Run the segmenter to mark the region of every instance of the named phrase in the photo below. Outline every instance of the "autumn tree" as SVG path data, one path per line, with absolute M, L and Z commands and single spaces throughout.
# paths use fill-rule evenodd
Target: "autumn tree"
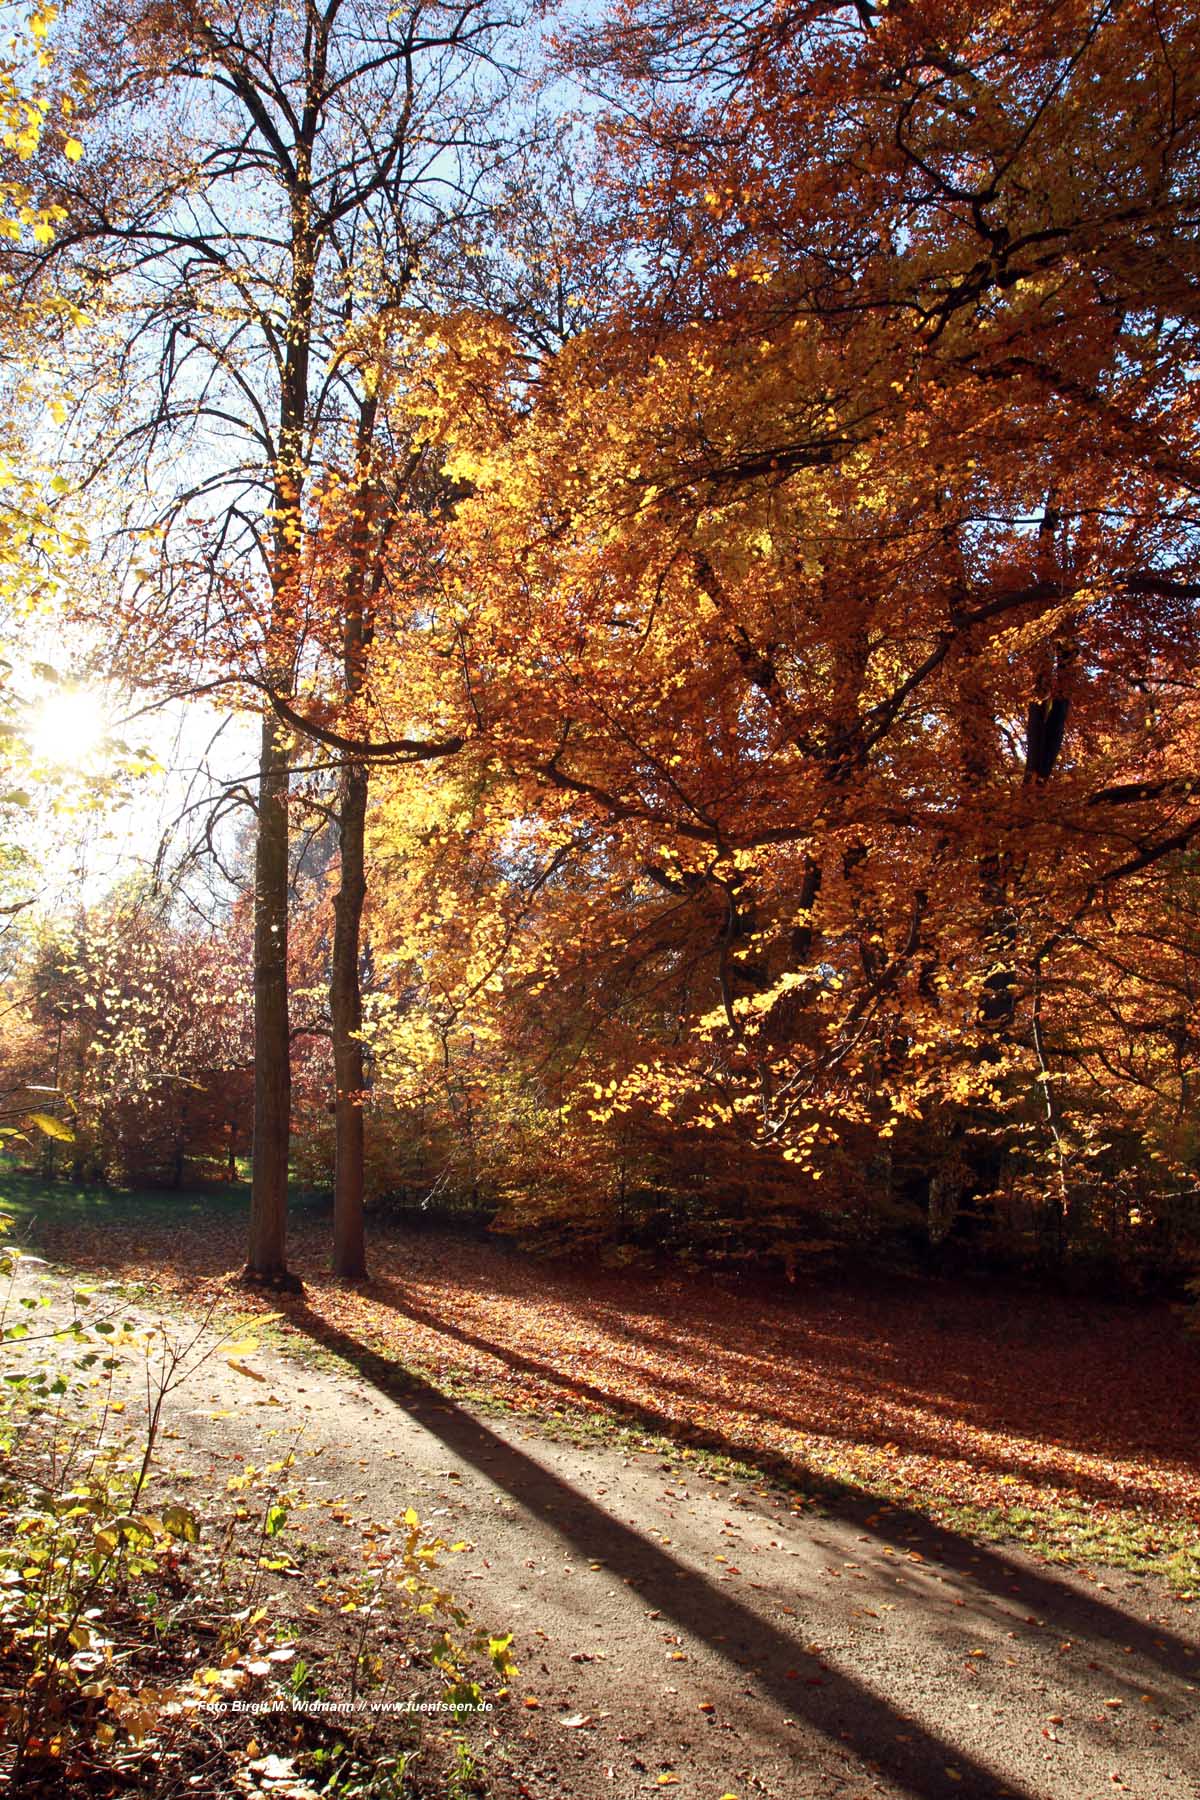
M 329 1019 L 334 1096 L 334 1270 L 354 1279 L 366 1274 L 364 1221 L 366 1064 L 363 1033 L 362 954 L 367 881 L 366 844 L 370 761 L 380 758 L 405 767 L 454 755 L 463 745 L 469 711 L 453 620 L 446 617 L 438 570 L 441 525 L 452 490 L 412 428 L 410 386 L 422 360 L 411 344 L 381 340 L 364 371 L 367 391 L 359 412 L 350 467 L 333 472 L 315 503 L 321 525 L 309 534 L 305 589 L 317 602 L 312 636 L 323 652 L 301 712 L 284 709 L 313 739 L 339 756 L 336 808 L 338 857 L 329 952 Z M 395 716 L 418 721 L 429 735 L 377 739 L 380 722 Z
M 74 127 L 75 96 L 58 84 L 52 51 L 59 8 L 47 4 L 23 12 L 10 5 L 0 9 L 0 314 L 0 388 L 4 417 L 0 432 L 0 625 L 5 653 L 0 662 L 0 914 L 8 925 L 35 900 L 38 888 L 30 844 L 30 750 L 27 728 L 30 703 L 38 685 L 17 645 L 31 615 L 53 596 L 80 543 L 77 529 L 55 515 L 56 470 L 48 463 L 39 432 L 47 384 L 37 353 L 40 330 L 70 305 L 52 288 L 34 298 L 23 296 L 13 278 L 15 261 L 54 239 L 62 210 L 41 191 L 46 167 L 64 168 L 79 158 L 82 148 Z
M 106 1179 L 178 1187 L 188 1158 L 201 1157 L 223 1173 L 249 1144 L 250 998 L 237 953 L 244 949 L 236 931 L 213 932 L 180 923 L 147 883 L 135 881 L 70 917 L 27 923 L 7 955 L 4 976 L 4 1036 L 0 1054 L 13 1119 L 36 1122 L 27 1133 L 35 1141 L 56 1123 L 61 1128 L 50 1140 L 79 1180 Z
M 480 665 L 493 676 L 480 698 L 547 857 L 569 841 L 591 881 L 547 885 L 539 951 L 523 940 L 515 980 L 531 991 L 568 968 L 624 958 L 628 979 L 671 986 L 676 1022 L 630 1034 L 591 1107 L 599 1121 L 645 1106 L 686 1132 L 747 1141 L 791 1164 L 801 1194 L 876 1186 L 884 1199 L 918 1201 L 936 1235 L 970 1199 L 1020 1176 L 1069 1213 L 1086 1159 L 1087 1115 L 1062 1106 L 1085 1017 L 1077 997 L 1131 957 L 1199 827 L 1191 698 L 1197 618 L 1195 411 L 1196 18 L 1188 7 L 939 7 L 844 8 L 812 4 L 749 18 L 718 8 L 628 7 L 566 52 L 620 101 L 605 121 L 614 234 L 636 246 L 614 317 L 539 358 L 535 381 L 509 323 L 497 318 L 468 384 L 450 382 L 454 468 L 476 491 L 462 511 L 462 585 Z M 1100 1030 L 1090 1070 L 1114 1059 Z
M 379 385 L 394 336 L 435 303 L 445 222 L 471 217 L 480 179 L 502 152 L 493 117 L 509 13 L 491 0 L 433 1 L 397 11 L 369 0 L 309 0 L 299 7 L 95 2 L 80 12 L 77 37 L 91 80 L 81 125 L 88 157 L 52 190 L 65 215 L 59 237 L 26 271 L 27 290 L 53 277 L 104 323 L 63 340 L 74 376 L 71 441 L 89 479 L 134 485 L 136 498 L 124 521 L 128 574 L 114 603 L 113 648 L 163 687 L 257 696 L 261 713 L 255 872 L 255 1139 L 249 1275 L 284 1280 L 289 1097 L 287 972 L 288 798 L 295 734 L 318 726 L 318 740 L 342 762 L 342 873 L 335 981 L 340 1157 L 338 1261 L 344 1273 L 361 1272 L 360 1069 L 354 1044 L 364 775 L 326 709 L 307 714 L 303 696 L 333 647 L 348 706 L 359 705 L 392 493 L 382 478 L 391 427 Z M 426 754 L 436 736 L 399 695 L 373 728 L 397 756 Z M 341 517 L 319 555 L 311 551 L 332 510 Z M 357 498 L 340 508 L 337 487 Z

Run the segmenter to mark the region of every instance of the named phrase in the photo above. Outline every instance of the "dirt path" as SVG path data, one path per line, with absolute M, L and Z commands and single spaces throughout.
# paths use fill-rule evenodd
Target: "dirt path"
M 702 1478 L 684 1457 L 558 1442 L 525 1419 L 483 1417 L 411 1381 L 400 1393 L 348 1366 L 314 1365 L 273 1349 L 254 1353 L 258 1382 L 211 1361 L 179 1396 L 171 1422 L 170 1459 L 223 1486 L 232 1458 L 270 1462 L 304 1421 L 301 1461 L 307 1483 L 350 1503 L 344 1523 L 317 1509 L 298 1530 L 351 1550 L 366 1519 L 393 1517 L 412 1504 L 430 1528 L 473 1547 L 454 1561 L 453 1584 L 483 1623 L 516 1633 L 515 1716 L 505 1730 L 518 1790 L 534 1800 L 621 1800 L 676 1788 L 682 1796 L 828 1800 L 865 1796 L 1095 1800 L 1118 1793 L 1146 1800 L 1200 1797 L 1199 1658 L 1194 1613 L 1147 1579 L 1067 1573 L 954 1536 L 899 1508 L 797 1512 L 781 1494 Z

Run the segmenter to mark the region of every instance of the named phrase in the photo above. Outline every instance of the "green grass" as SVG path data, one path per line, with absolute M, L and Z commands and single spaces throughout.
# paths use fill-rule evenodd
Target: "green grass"
M 454 1759 L 447 1778 L 447 1800 L 471 1800 L 486 1793 L 486 1779 L 483 1765 L 473 1748 L 464 1740 L 458 1740 L 454 1745 Z
M 1087 1564 L 1161 1576 L 1179 1593 L 1190 1594 L 1200 1588 L 1200 1536 L 1189 1522 L 1165 1523 L 1128 1510 L 1097 1514 L 1081 1506 L 1059 1504 L 1035 1512 L 1027 1507 L 991 1508 L 943 1506 L 941 1523 L 989 1542 L 1020 1542 L 1048 1561 L 1061 1564 Z
M 81 1222 L 110 1224 L 118 1228 L 151 1218 L 168 1222 L 211 1217 L 218 1212 L 233 1217 L 248 1215 L 250 1190 L 247 1182 L 212 1181 L 169 1189 L 120 1188 L 47 1179 L 17 1168 L 0 1156 L 0 1207 L 25 1228 L 42 1218 L 61 1223 Z M 327 1204 L 324 1194 L 294 1187 L 289 1194 L 289 1210 L 296 1214 L 319 1213 Z

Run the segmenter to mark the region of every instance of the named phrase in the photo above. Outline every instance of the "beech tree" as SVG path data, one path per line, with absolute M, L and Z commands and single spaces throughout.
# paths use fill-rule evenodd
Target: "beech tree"
M 923 1132 L 922 1200 L 934 1229 L 1002 1178 L 1039 1187 L 1059 1216 L 1090 1188 L 1099 1142 L 1086 1118 L 1090 1080 L 1137 1109 L 1096 1000 L 1136 950 L 1200 827 L 1190 699 L 1200 593 L 1195 510 L 1197 24 L 1189 7 L 1049 7 L 784 7 L 767 14 L 629 5 L 574 50 L 623 102 L 605 121 L 614 233 L 636 244 L 616 317 L 542 357 L 533 384 L 507 321 L 474 322 L 472 381 L 448 364 L 444 424 L 475 497 L 461 509 L 462 574 L 485 707 L 503 765 L 525 784 L 515 806 L 548 863 L 568 843 L 590 879 L 545 885 L 540 940 L 521 939 L 512 980 L 535 992 L 599 965 L 675 985 L 676 1029 L 622 1034 L 621 1059 L 592 1095 L 593 1122 L 617 1121 L 635 1107 L 791 1163 L 802 1192 L 870 1177 L 893 1193 L 915 1128 Z
M 74 380 L 73 441 L 91 479 L 137 489 L 126 523 L 129 573 L 113 603 L 112 648 L 166 690 L 214 688 L 261 710 L 254 889 L 255 1135 L 248 1276 L 284 1282 L 289 1106 L 288 937 L 289 775 L 297 733 L 311 733 L 342 765 L 340 808 L 342 867 L 333 985 L 339 1148 L 337 1258 L 341 1273 L 362 1273 L 361 1061 L 356 1042 L 365 770 L 326 707 L 307 713 L 304 698 L 335 638 L 345 700 L 360 707 L 395 478 L 383 478 L 391 421 L 379 388 L 393 339 L 435 302 L 447 222 L 473 218 L 482 182 L 503 153 L 495 120 L 509 16 L 502 0 L 431 0 L 399 10 L 367 0 L 305 0 L 300 6 L 150 1 L 132 7 L 94 0 L 77 17 L 78 44 L 91 81 L 80 124 L 89 154 L 52 192 L 65 214 L 56 242 L 30 264 L 25 285 L 56 279 L 97 321 L 67 343 Z M 403 693 L 373 727 L 395 757 L 424 756 L 442 748 L 435 719 L 417 719 Z M 311 550 L 346 479 L 359 498 L 352 524 L 315 556 Z

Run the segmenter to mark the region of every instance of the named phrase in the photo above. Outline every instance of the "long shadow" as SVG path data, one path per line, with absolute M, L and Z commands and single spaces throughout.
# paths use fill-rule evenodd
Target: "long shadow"
M 765 1326 L 772 1344 L 771 1355 L 750 1354 L 721 1335 L 714 1347 L 713 1330 L 728 1331 L 728 1318 L 715 1321 L 702 1315 L 696 1324 L 644 1322 L 650 1311 L 632 1323 L 617 1301 L 587 1301 L 580 1310 L 611 1334 L 701 1361 L 715 1354 L 736 1364 L 737 1372 L 759 1369 L 768 1376 L 781 1359 L 812 1362 L 845 1382 L 862 1381 L 864 1368 L 897 1399 L 949 1418 L 963 1418 L 983 1429 L 1034 1435 L 1047 1424 L 1046 1398 L 1037 1385 L 980 1394 L 975 1372 L 955 1366 L 960 1345 L 978 1345 L 980 1322 L 955 1313 L 938 1329 L 945 1347 L 944 1393 L 896 1378 L 905 1367 L 902 1342 L 891 1357 L 881 1358 L 879 1338 L 871 1341 L 844 1328 L 834 1331 L 819 1312 L 803 1321 L 772 1319 Z M 1060 1410 L 1053 1416 L 1052 1430 L 1065 1447 L 1101 1456 L 1145 1454 L 1147 1432 L 1143 1423 L 1134 1428 L 1105 1412 L 1102 1427 L 1085 1430 L 1078 1419 Z M 1063 1351 L 1047 1323 L 1014 1302 L 1009 1314 L 998 1316 L 999 1350 L 1021 1356 Z M 1174 1402 L 1173 1412 L 1179 1412 L 1178 1366 L 1182 1360 L 1200 1374 L 1196 1343 L 1179 1330 L 1171 1333 L 1173 1359 L 1170 1382 L 1160 1398 Z M 1067 1349 L 1094 1348 L 1098 1336 L 1104 1341 L 1104 1314 L 1068 1313 Z M 1200 1406 L 1193 1400 L 1188 1417 L 1200 1433 Z M 879 1322 L 885 1338 L 890 1324 L 886 1316 Z
M 1009 1606 L 1018 1594 L 1027 1614 L 1051 1621 L 1062 1637 L 1089 1638 L 1128 1647 L 1173 1678 L 1193 1681 L 1200 1670 L 1198 1650 L 1164 1626 L 1143 1622 L 1112 1603 L 1076 1589 L 1023 1563 L 1019 1566 L 979 1540 L 960 1535 L 908 1508 L 846 1486 L 810 1482 L 840 1517 L 871 1536 L 906 1552 L 916 1549 L 926 1561 L 951 1572 Z M 763 1455 L 709 1427 L 684 1426 L 667 1414 L 611 1395 L 573 1376 L 568 1383 L 632 1425 L 686 1445 L 709 1449 L 804 1489 L 804 1472 L 786 1458 Z M 394 1396 L 410 1390 L 443 1406 L 451 1404 L 441 1391 L 335 1328 L 306 1304 L 294 1320 Z M 555 1375 L 553 1368 L 451 1326 L 404 1299 L 402 1305 L 412 1316 L 535 1373 Z M 1120 1667 L 1114 1664 L 1112 1678 L 1123 1682 Z M 388 1286 L 386 1282 L 372 1282 L 373 1292 Z
M 1116 1607 L 1024 1566 L 1017 1568 L 997 1552 L 936 1525 L 918 1513 L 845 1490 L 836 1495 L 839 1512 L 882 1541 L 919 1550 L 930 1560 L 1008 1601 L 1016 1590 L 1030 1613 L 1052 1618 L 1064 1637 L 1105 1639 L 1131 1648 L 1171 1676 L 1195 1679 L 1200 1663 L 1193 1648 L 1165 1627 L 1145 1624 Z M 698 1444 L 794 1482 L 804 1476 L 786 1458 L 763 1456 L 713 1430 L 682 1426 L 678 1420 L 644 1407 L 631 1407 L 598 1387 L 590 1393 L 606 1410 L 681 1443 Z M 346 1360 L 365 1369 L 369 1357 L 379 1366 L 384 1391 L 395 1393 L 404 1373 L 306 1310 L 295 1312 L 296 1322 L 313 1336 L 325 1337 Z M 524 1359 L 530 1370 L 566 1383 L 572 1379 L 549 1367 Z M 518 1362 L 518 1355 L 505 1347 L 467 1338 L 493 1354 Z M 445 1397 L 426 1383 L 420 1390 L 437 1405 L 449 1405 Z M 439 1331 L 451 1330 L 440 1317 L 429 1315 L 430 1321 Z M 399 1290 L 402 1307 L 416 1314 L 409 1297 Z
M 705 1427 L 683 1425 L 678 1419 L 647 1404 L 612 1394 L 609 1389 L 514 1349 L 511 1344 L 481 1336 L 422 1306 L 399 1284 L 388 1278 L 375 1278 L 370 1285 L 371 1297 L 433 1330 L 624 1419 L 627 1423 L 723 1454 L 804 1485 L 808 1479 L 803 1468 L 784 1453 L 765 1453 Z M 874 1428 L 856 1419 L 851 1432 L 837 1432 L 810 1419 L 806 1413 L 764 1409 L 740 1397 L 737 1410 L 747 1415 L 786 1426 L 800 1434 L 842 1444 L 852 1441 L 881 1447 L 894 1441 L 897 1426 Z M 1125 1506 L 1154 1503 L 1155 1493 L 1148 1484 L 1144 1492 L 1076 1469 L 1054 1484 L 1058 1492 Z M 1018 1474 L 1037 1487 L 1047 1485 L 1047 1471 L 1042 1465 L 1015 1452 L 1004 1458 L 990 1456 L 976 1447 L 969 1459 L 975 1466 L 1001 1474 Z M 945 1443 L 908 1425 L 903 1429 L 906 1446 L 917 1452 L 940 1457 L 946 1454 Z M 675 1377 L 656 1378 L 656 1383 L 689 1401 L 711 1398 L 702 1381 L 691 1382 Z
M 874 1314 L 871 1337 L 856 1289 L 848 1290 L 848 1316 L 828 1311 L 828 1295 L 799 1288 L 784 1304 L 777 1295 L 717 1295 L 695 1282 L 656 1284 L 607 1271 L 589 1271 L 585 1279 L 574 1265 L 553 1264 L 544 1276 L 571 1311 L 626 1339 L 704 1362 L 716 1355 L 737 1379 L 794 1357 L 838 1370 L 848 1380 L 878 1366 L 880 1339 L 896 1334 L 895 1358 L 878 1375 L 895 1384 L 896 1398 L 953 1419 L 964 1417 L 982 1429 L 1035 1437 L 1047 1430 L 1066 1448 L 1099 1457 L 1144 1457 L 1150 1444 L 1171 1462 L 1180 1459 L 1179 1441 L 1161 1445 L 1145 1421 L 1168 1414 L 1200 1431 L 1200 1402 L 1189 1405 L 1177 1379 L 1181 1362 L 1200 1373 L 1196 1346 L 1155 1317 L 1153 1335 L 1155 1378 L 1136 1419 L 1098 1401 L 1084 1417 L 1074 1408 L 1046 1410 L 1044 1355 L 1053 1350 L 1059 1368 L 1066 1339 L 1065 1383 L 1072 1382 L 1073 1355 L 1083 1356 L 1090 1391 L 1095 1381 L 1095 1351 L 1128 1329 L 1128 1309 L 1067 1300 L 1056 1302 L 1051 1326 L 1044 1308 L 1027 1295 L 984 1292 L 966 1296 L 935 1283 L 913 1282 L 904 1305 L 883 1295 L 884 1312 Z M 946 1342 L 943 1375 L 952 1385 L 941 1395 L 904 1382 L 904 1346 L 917 1302 Z M 955 1368 L 960 1346 L 978 1347 L 981 1303 L 987 1327 L 1018 1360 L 1029 1355 L 1037 1364 L 996 1390 L 981 1393 L 973 1372 Z M 529 1259 L 496 1257 L 489 1242 L 466 1271 L 467 1286 L 528 1304 Z M 744 1340 L 731 1341 L 731 1322 L 744 1320 L 747 1301 L 753 1301 L 756 1323 L 771 1341 L 771 1356 L 755 1355 Z M 1086 1490 L 1095 1497 L 1130 1502 L 1129 1489 L 1103 1490 L 1103 1482 Z M 1114 1391 L 1120 1388 L 1124 1373 L 1113 1363 Z M 1132 1500 L 1153 1507 L 1151 1490 Z M 392 1237 L 389 1247 L 403 1251 L 407 1240 Z
M 432 1435 L 591 1560 L 600 1560 L 659 1612 L 738 1668 L 739 1679 L 751 1679 L 780 1707 L 785 1718 L 801 1720 L 841 1749 L 869 1762 L 917 1800 L 982 1800 L 1003 1790 L 1010 1800 L 1040 1800 L 1033 1792 L 988 1767 L 877 1696 L 850 1675 L 825 1666 L 765 1618 L 702 1575 L 683 1566 L 658 1545 L 621 1522 L 454 1403 L 444 1393 L 335 1328 L 300 1299 L 281 1297 L 279 1305 L 291 1322 L 346 1361 Z M 780 1730 L 783 1752 L 795 1757 L 800 1749 Z
M 1018 1408 L 935 1398 L 922 1388 L 907 1388 L 899 1396 L 924 1410 L 989 1429 L 1032 1431 L 1033 1426 Z M 1158 1497 L 1151 1484 L 1142 1490 L 1086 1472 L 1075 1472 L 1061 1488 L 1085 1497 L 1123 1506 L 1142 1505 L 1153 1511 Z M 1127 1433 L 1084 1433 L 1061 1418 L 1053 1421 L 1055 1439 L 1093 1456 L 1116 1453 L 1134 1457 L 1144 1453 L 1142 1444 Z M 714 1345 L 688 1326 L 674 1325 L 662 1331 L 624 1322 L 621 1335 L 656 1346 L 662 1344 L 686 1354 L 711 1357 Z M 1047 1471 L 1042 1465 L 1014 1452 L 995 1460 L 976 1450 L 972 1461 L 1001 1473 L 1019 1473 L 1035 1485 L 1045 1485 Z M 837 1434 L 799 1412 L 769 1411 L 743 1399 L 741 1409 L 808 1434 L 840 1441 Z M 568 1389 L 573 1379 L 552 1364 L 518 1363 L 509 1347 L 482 1339 L 463 1340 Z M 198 1274 L 223 1275 L 230 1256 L 223 1244 L 214 1244 L 205 1258 L 203 1235 L 196 1244 L 193 1218 L 184 1222 L 200 1253 Z M 67 1227 L 52 1220 L 38 1232 L 39 1239 L 56 1254 L 71 1256 L 74 1248 Z M 618 1303 L 579 1299 L 571 1300 L 580 1312 L 613 1330 L 612 1317 L 619 1312 Z M 503 1266 L 490 1272 L 490 1284 L 495 1292 L 528 1298 L 518 1274 Z M 123 1238 L 106 1257 L 106 1265 L 118 1272 L 126 1266 L 142 1266 L 146 1257 L 135 1254 Z M 387 1280 L 373 1284 L 393 1304 L 416 1315 L 416 1305 L 404 1289 Z M 938 1439 L 918 1435 L 910 1423 L 902 1434 L 914 1449 L 941 1456 L 946 1448 Z M 854 1423 L 854 1435 L 863 1441 L 885 1444 L 900 1434 L 897 1427 L 873 1432 L 863 1421 Z M 793 1335 L 802 1350 L 813 1333 L 807 1327 L 798 1330 L 793 1321 L 780 1321 L 771 1330 L 782 1341 Z M 665 1377 L 660 1385 L 672 1385 L 683 1399 L 708 1397 L 704 1389 Z M 821 1363 L 842 1381 L 853 1381 L 855 1371 L 848 1365 L 833 1366 L 823 1350 Z M 588 1390 L 578 1389 L 613 1411 L 621 1402 L 598 1387 Z M 164 1220 L 139 1221 L 138 1234 L 152 1237 L 165 1231 Z M 453 1335 L 455 1330 L 437 1313 L 422 1314 L 435 1329 Z M 739 1351 L 739 1374 L 746 1363 L 770 1369 L 769 1358 L 748 1358 Z M 751 1448 L 733 1445 L 731 1451 L 745 1461 L 757 1460 Z M 679 1436 L 682 1429 L 677 1420 L 665 1419 L 659 1427 Z M 785 1457 L 763 1464 L 777 1473 L 788 1467 Z M 626 1414 L 635 1422 L 656 1423 L 652 1415 Z M 816 1334 L 825 1344 L 832 1341 L 817 1323 Z M 305 1241 L 304 1218 L 296 1240 Z M 722 1345 L 715 1353 L 726 1356 Z M 779 1354 L 788 1354 L 785 1343 Z

